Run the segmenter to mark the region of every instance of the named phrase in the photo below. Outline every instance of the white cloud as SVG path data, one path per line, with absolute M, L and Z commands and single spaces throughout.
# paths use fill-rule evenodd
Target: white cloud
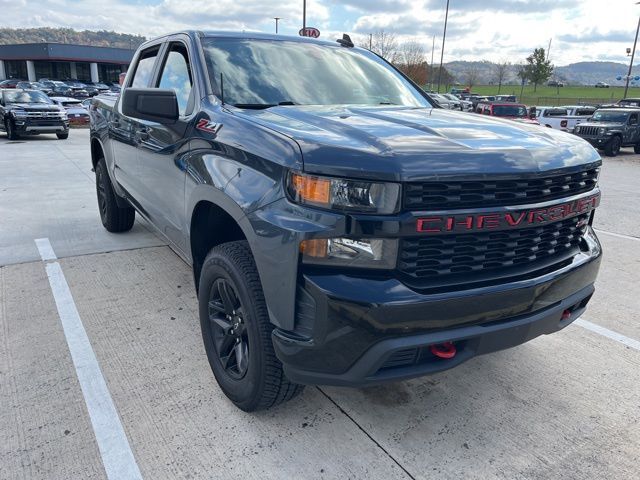
M 640 7 L 631 0 L 451 0 L 445 60 L 509 59 L 517 62 L 537 47 L 547 47 L 550 38 L 554 38 L 551 51 L 552 61 L 558 65 L 584 60 L 603 59 L 627 62 L 625 48 L 632 46 Z M 124 0 L 82 0 L 0 0 L 3 27 L 69 27 L 77 29 L 104 29 L 144 35 L 150 37 L 181 29 L 259 30 L 273 32 L 275 16 L 281 17 L 281 33 L 295 34 L 301 25 L 302 0 L 138 0 L 128 2 Z M 363 35 L 382 28 L 394 32 L 403 40 L 419 40 L 430 48 L 432 36 L 436 36 L 438 46 L 441 42 L 445 0 L 308 0 L 308 24 L 319 27 L 325 38 L 334 38 L 344 31 Z

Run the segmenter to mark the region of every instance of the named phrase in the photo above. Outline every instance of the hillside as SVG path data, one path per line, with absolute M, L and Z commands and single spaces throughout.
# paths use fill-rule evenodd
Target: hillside
M 68 28 L 32 28 L 22 29 L 0 28 L 0 44 L 13 44 L 47 42 L 62 43 L 108 47 L 112 47 L 134 49 L 146 40 L 144 36 L 126 34 L 109 31 L 78 31 Z
M 625 82 L 616 80 L 616 76 L 625 76 L 629 65 L 615 62 L 579 62 L 555 68 L 554 77 L 568 84 L 579 85 L 594 85 L 598 82 L 602 81 L 614 86 L 623 86 Z M 495 83 L 495 64 L 487 61 L 470 62 L 466 61 L 454 61 L 444 65 L 452 74 L 460 84 L 466 84 L 469 70 L 475 70 L 478 79 L 475 83 L 479 85 L 486 85 Z M 520 82 L 517 76 L 517 67 L 512 64 L 507 75 L 506 84 L 519 84 Z M 633 68 L 633 74 L 640 76 L 640 65 Z

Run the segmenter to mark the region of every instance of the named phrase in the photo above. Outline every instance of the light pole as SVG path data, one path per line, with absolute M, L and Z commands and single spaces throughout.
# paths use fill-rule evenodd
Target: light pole
M 283 19 L 281 18 L 283 17 L 274 17 L 275 23 L 275 33 L 278 34 L 278 28 L 279 20 Z
M 438 81 L 437 92 L 440 93 L 441 77 L 443 65 L 443 60 L 445 44 L 448 18 L 449 4 L 449 0 L 447 0 L 445 18 L 443 37 L 440 66 L 438 74 Z
M 306 29 L 306 0 L 303 0 L 303 30 Z
M 432 41 L 431 64 L 430 62 L 430 73 L 429 77 L 430 81 L 430 89 L 432 92 L 433 88 L 433 77 L 434 71 L 433 73 L 434 61 L 435 40 L 435 36 L 434 34 Z
M 636 46 L 638 38 L 638 34 L 640 30 L 640 16 L 638 22 L 634 43 L 633 49 L 631 53 L 631 58 L 627 77 L 626 78 L 624 95 L 623 98 L 626 98 L 628 90 L 630 77 L 632 72 L 634 57 L 636 49 Z M 636 2 L 636 5 L 640 3 L 640 2 Z

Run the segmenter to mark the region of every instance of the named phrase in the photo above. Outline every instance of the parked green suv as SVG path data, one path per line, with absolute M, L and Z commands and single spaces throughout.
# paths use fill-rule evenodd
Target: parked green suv
M 622 147 L 628 147 L 633 146 L 635 153 L 640 153 L 640 109 L 622 108 L 608 108 L 597 110 L 594 114 L 587 122 L 583 122 L 575 128 L 574 133 L 586 140 L 598 149 L 603 150 L 607 156 L 616 156 Z

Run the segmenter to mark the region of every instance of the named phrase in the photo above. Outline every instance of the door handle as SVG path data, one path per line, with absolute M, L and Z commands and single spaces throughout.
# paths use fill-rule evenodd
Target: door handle
M 149 130 L 146 126 L 137 130 L 136 133 L 137 136 L 140 141 L 145 141 L 149 139 Z

